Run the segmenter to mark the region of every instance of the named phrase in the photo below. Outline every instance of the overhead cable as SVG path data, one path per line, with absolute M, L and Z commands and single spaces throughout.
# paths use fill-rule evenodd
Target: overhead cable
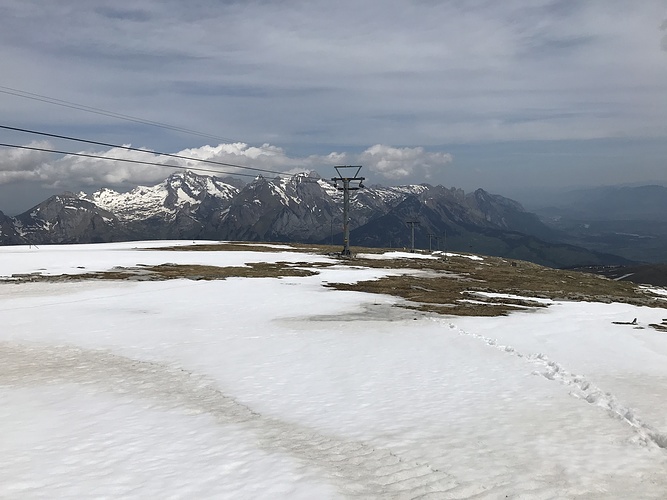
M 175 154 L 165 153 L 127 146 L 102 142 L 49 133 L 36 131 L 32 130 L 4 125 L 0 125 L 0 129 L 10 130 L 25 133 L 42 136 L 96 145 L 107 147 L 123 149 L 136 152 L 147 153 L 174 158 L 200 162 L 215 165 L 249 170 L 264 173 L 269 173 L 281 176 L 290 175 L 279 171 L 264 169 L 217 161 L 198 158 Z
M 214 135 L 182 127 L 176 126 L 161 122 L 149 120 L 141 118 L 114 112 L 65 100 L 54 98 L 43 95 L 20 90 L 4 86 L 0 86 L 0 93 L 6 94 L 69 108 L 137 123 L 166 129 L 211 139 L 220 140 L 226 142 L 240 142 L 235 140 Z
M 84 153 L 78 153 L 39 147 L 0 143 L 0 147 L 5 147 L 26 150 L 45 152 L 74 156 L 122 162 L 145 165 L 158 166 L 158 167 L 197 171 L 228 175 L 235 175 L 249 177 L 257 177 L 256 175 L 233 172 L 225 172 L 217 170 L 183 166 L 179 165 L 171 165 L 162 163 L 120 158 Z

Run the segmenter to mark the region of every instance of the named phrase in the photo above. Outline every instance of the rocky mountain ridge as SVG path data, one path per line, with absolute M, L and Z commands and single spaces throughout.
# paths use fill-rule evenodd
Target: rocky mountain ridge
M 155 239 L 197 239 L 323 243 L 340 243 L 342 227 L 342 192 L 314 173 L 297 174 L 287 178 L 268 179 L 260 176 L 244 186 L 234 179 L 222 178 L 187 171 L 173 174 L 156 186 L 140 186 L 124 194 L 105 188 L 91 194 L 64 193 L 50 198 L 15 218 L 0 213 L 0 244 L 22 244 L 79 243 Z M 470 251 L 523 259 L 554 266 L 623 263 L 613 257 L 557 243 L 558 234 L 515 201 L 479 189 L 469 194 L 460 189 L 422 184 L 393 187 L 372 186 L 354 192 L 351 199 L 350 222 L 353 246 L 409 247 L 411 243 L 407 220 L 419 221 L 415 231 L 416 245 L 421 248 L 436 247 Z

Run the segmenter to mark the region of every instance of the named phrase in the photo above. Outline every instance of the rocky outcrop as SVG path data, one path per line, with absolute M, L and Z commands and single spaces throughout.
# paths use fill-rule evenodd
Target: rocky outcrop
M 120 241 L 127 238 L 127 233 L 118 219 L 115 215 L 72 193 L 64 193 L 60 195 L 53 196 L 30 210 L 16 217 L 14 221 L 16 232 L 23 238 L 26 243 L 34 244 L 57 243 L 90 243 L 110 241 Z

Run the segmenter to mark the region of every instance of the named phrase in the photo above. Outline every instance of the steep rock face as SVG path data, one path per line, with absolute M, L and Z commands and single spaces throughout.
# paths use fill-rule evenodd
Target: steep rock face
M 27 242 L 18 232 L 13 218 L 7 216 L 2 212 L 0 210 L 0 245 L 8 245 L 23 244 Z
M 334 198 L 335 194 L 318 176 L 310 174 L 298 174 L 288 179 L 279 178 L 271 180 L 260 177 L 244 187 L 233 201 L 228 211 L 221 216 L 217 224 L 222 238 L 227 239 L 294 241 L 316 241 L 330 232 L 333 218 L 339 217 L 340 210 Z
M 119 241 L 127 238 L 127 234 L 115 215 L 71 193 L 64 193 L 52 197 L 15 218 L 14 226 L 18 234 L 28 243 L 36 244 L 61 243 L 82 243 Z

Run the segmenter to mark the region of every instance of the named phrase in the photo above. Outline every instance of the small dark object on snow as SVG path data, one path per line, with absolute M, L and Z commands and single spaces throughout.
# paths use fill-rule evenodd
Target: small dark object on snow
M 637 325 L 637 318 L 634 318 L 632 322 L 618 322 L 616 321 L 612 322 L 613 324 L 626 325 Z

